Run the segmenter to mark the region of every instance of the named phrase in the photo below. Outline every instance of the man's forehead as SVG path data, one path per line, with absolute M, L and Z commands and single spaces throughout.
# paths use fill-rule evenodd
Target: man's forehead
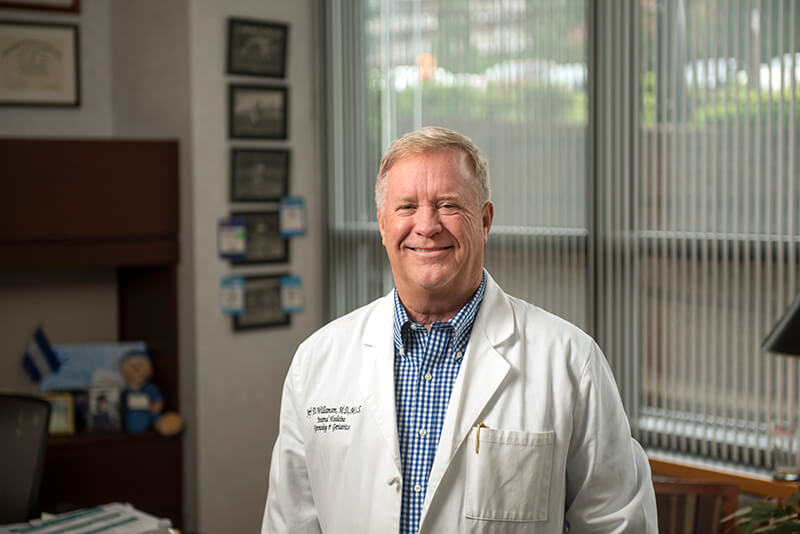
M 413 150 L 400 156 L 393 162 L 389 172 L 396 166 L 414 160 L 418 161 L 425 157 L 443 156 L 456 163 L 467 163 L 468 154 L 462 149 L 455 147 L 443 147 L 441 148 L 432 148 L 428 149 L 422 148 L 417 150 Z
M 473 173 L 468 161 L 466 154 L 461 151 L 449 150 L 438 150 L 409 154 L 396 161 L 387 172 L 387 178 L 392 177 L 393 181 L 406 183 L 411 182 L 418 176 L 426 176 L 432 170 L 438 174 L 444 169 L 448 176 L 460 178 L 465 182 L 471 182 Z

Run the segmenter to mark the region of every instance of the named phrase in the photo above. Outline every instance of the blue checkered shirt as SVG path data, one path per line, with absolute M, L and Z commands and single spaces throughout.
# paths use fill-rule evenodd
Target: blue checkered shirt
M 481 284 L 470 300 L 456 315 L 446 322 L 435 321 L 428 332 L 422 324 L 411 322 L 395 290 L 394 297 L 395 390 L 399 444 L 402 466 L 402 496 L 400 526 L 400 534 L 417 533 L 429 477 L 449 400 L 469 339 L 475 318 L 485 292 L 486 278 L 484 273 Z

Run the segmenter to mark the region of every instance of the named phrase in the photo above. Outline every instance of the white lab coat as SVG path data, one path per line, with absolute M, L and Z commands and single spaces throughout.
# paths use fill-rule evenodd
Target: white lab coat
M 507 295 L 487 274 L 486 290 L 448 407 L 430 476 L 420 524 L 419 533 L 565 533 L 657 533 L 655 499 L 647 457 L 632 436 L 612 374 L 602 353 L 590 337 L 572 325 L 532 305 Z M 301 344 L 290 367 L 283 389 L 279 435 L 273 451 L 262 534 L 321 532 L 337 534 L 398 532 L 401 508 L 401 467 L 397 432 L 394 386 L 393 304 L 391 294 L 326 325 Z M 477 423 L 488 425 L 475 436 Z

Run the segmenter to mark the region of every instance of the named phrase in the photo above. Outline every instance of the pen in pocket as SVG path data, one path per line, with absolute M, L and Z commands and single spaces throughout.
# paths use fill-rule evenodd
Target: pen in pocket
M 480 429 L 484 427 L 488 428 L 486 424 L 482 423 L 479 423 L 476 427 L 476 440 L 475 449 L 476 455 L 479 451 L 479 443 Z

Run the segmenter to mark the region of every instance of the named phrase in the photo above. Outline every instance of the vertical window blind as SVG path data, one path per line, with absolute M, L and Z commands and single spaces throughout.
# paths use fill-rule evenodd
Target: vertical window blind
M 769 463 L 766 425 L 797 416 L 798 370 L 794 361 L 760 351 L 760 342 L 800 288 L 800 171 L 798 167 L 800 111 L 800 8 L 793 0 L 642 0 L 635 2 L 591 2 L 584 0 L 349 0 L 324 3 L 328 316 L 340 316 L 389 291 L 393 284 L 375 219 L 374 182 L 381 154 L 396 136 L 426 125 L 441 125 L 469 135 L 488 156 L 496 214 L 486 250 L 486 267 L 507 291 L 569 319 L 595 336 L 612 365 L 636 436 L 649 446 L 757 465 Z
M 800 107 L 800 11 L 795 0 L 671 0 L 638 4 L 634 79 L 639 85 L 633 149 L 630 155 L 632 180 L 620 188 L 636 200 L 629 224 L 616 218 L 607 228 L 612 235 L 633 234 L 631 251 L 608 244 L 607 263 L 622 262 L 633 278 L 607 284 L 605 292 L 618 295 L 631 286 L 635 300 L 614 308 L 618 312 L 632 306 L 638 339 L 625 350 L 626 336 L 607 335 L 609 353 L 624 353 L 620 366 L 641 365 L 632 404 L 642 438 L 646 444 L 752 465 L 769 465 L 768 424 L 795 419 L 798 405 L 798 367 L 794 360 L 760 351 L 760 343 L 799 290 L 800 174 Z M 613 194 L 603 199 L 603 210 L 610 213 L 623 209 Z M 618 174 L 617 164 L 609 162 L 610 174 Z M 608 87 L 614 92 L 614 81 L 607 80 Z

